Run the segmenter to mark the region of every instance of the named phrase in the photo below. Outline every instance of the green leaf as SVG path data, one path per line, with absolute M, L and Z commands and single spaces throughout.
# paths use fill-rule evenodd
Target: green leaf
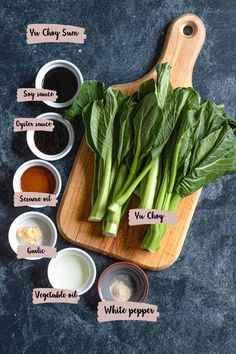
M 202 139 L 197 141 L 196 145 L 194 147 L 191 157 L 190 165 L 189 166 L 190 170 L 191 170 L 200 164 L 201 161 L 206 158 L 214 147 L 217 141 L 222 130 L 222 128 L 212 132 L 208 135 Z
M 108 153 L 112 153 L 113 139 L 113 129 L 114 125 L 113 125 L 115 117 L 118 107 L 116 96 L 116 94 L 112 88 L 108 88 L 105 92 L 104 100 L 97 100 L 93 102 L 90 121 L 90 136 L 92 137 L 93 143 L 97 151 L 103 159 L 106 159 Z
M 93 138 L 91 134 L 90 125 L 91 118 L 93 106 L 93 104 L 95 103 L 91 102 L 83 109 L 82 115 L 85 126 L 86 141 L 91 150 L 95 153 L 99 155 L 99 154 L 93 141 Z
M 122 111 L 122 108 L 124 104 L 129 98 L 129 97 L 123 94 L 120 90 L 114 89 L 111 88 L 114 95 L 116 99 L 118 105 L 118 109 Z
M 76 116 L 81 115 L 84 108 L 90 103 L 96 100 L 101 99 L 102 99 L 104 95 L 105 85 L 101 82 L 93 80 L 88 80 L 83 83 L 77 96 L 71 107 L 69 109 L 65 110 L 64 117 L 65 119 L 69 120 L 73 120 Z
M 180 117 L 181 114 L 185 107 L 187 100 L 192 98 L 193 94 L 192 89 L 184 88 L 180 88 L 182 89 L 177 89 L 173 92 L 169 93 L 169 95 L 166 99 L 164 107 L 160 111 L 160 115 L 161 119 L 158 120 L 156 130 L 157 134 L 157 138 L 156 143 L 152 151 L 152 156 L 159 155 L 162 150 L 164 146 L 167 142 Z M 176 135 L 174 133 L 171 138 L 176 139 Z M 170 154 L 170 151 L 166 152 Z M 172 145 L 173 147 L 173 142 Z M 168 149 L 169 151 L 169 146 Z
M 158 133 L 158 123 L 160 126 L 161 120 L 161 115 L 160 117 L 161 112 L 159 107 L 158 107 L 155 93 L 150 93 L 144 97 L 140 102 L 137 107 L 137 111 L 133 119 L 134 139 L 134 144 L 135 148 L 140 144 L 141 150 L 142 159 L 149 154 L 156 140 L 156 137 Z
M 195 135 L 195 142 L 212 132 L 220 128 L 223 123 L 224 123 L 225 119 L 223 115 L 223 111 L 224 107 L 223 105 L 217 105 L 214 103 L 210 101 L 205 101 L 201 106 L 198 113 L 198 117 L 197 118 L 199 122 L 198 125 Z
M 225 113 L 224 112 L 224 117 L 225 119 L 228 123 L 233 130 L 234 128 L 234 132 L 236 128 L 236 120 L 231 118 L 230 116 Z
M 178 161 L 178 166 L 182 165 L 184 162 L 186 157 L 191 149 L 193 145 L 193 135 L 195 131 L 197 126 L 196 111 L 192 110 L 189 110 L 183 117 L 181 114 L 181 123 L 179 127 L 178 128 L 178 134 L 176 138 L 176 143 L 174 144 L 179 146 Z
M 118 127 L 119 131 L 118 138 L 118 142 L 117 157 L 118 163 L 119 165 L 128 154 L 131 149 L 132 141 L 133 137 L 132 124 L 132 115 L 135 110 L 137 106 L 137 103 L 133 102 L 131 98 L 122 106 L 122 112 L 120 117 L 119 118 Z M 116 131 L 115 130 L 114 135 L 116 135 Z
M 145 97 L 148 94 L 156 91 L 156 87 L 154 79 L 150 79 L 150 80 L 144 82 L 140 85 L 138 93 L 138 97 L 139 101 Z
M 156 67 L 157 75 L 157 79 L 156 88 L 157 86 L 156 92 L 156 96 L 158 104 L 158 105 L 162 110 L 164 107 L 168 96 L 172 94 L 172 89 L 170 83 L 170 74 L 171 66 L 167 63 L 163 63 L 165 64 L 158 64 Z
M 176 192 L 183 197 L 188 195 L 199 189 L 208 183 L 209 183 L 215 179 L 226 174 L 236 172 L 236 140 L 235 135 L 232 128 L 229 127 L 226 123 L 222 128 L 217 140 L 215 141 L 215 136 L 211 134 L 211 144 L 215 143 L 213 147 L 209 152 L 197 165 L 193 163 L 193 167 L 186 177 L 184 177 L 177 187 Z M 203 144 L 206 145 L 206 141 L 204 140 Z M 204 150 L 204 147 L 201 147 L 201 150 Z M 215 132 L 216 136 L 219 132 Z M 202 156 L 204 151 L 201 151 Z

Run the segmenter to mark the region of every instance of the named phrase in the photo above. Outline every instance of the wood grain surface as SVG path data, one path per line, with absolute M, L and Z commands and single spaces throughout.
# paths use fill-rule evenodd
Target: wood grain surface
M 140 249 L 140 240 L 142 239 L 146 226 L 128 226 L 127 215 L 125 215 L 121 223 L 118 235 L 114 238 L 109 238 L 102 235 L 101 223 L 92 223 L 87 221 L 90 211 L 90 205 L 93 170 L 93 154 L 89 149 L 84 138 L 83 138 L 62 198 L 57 217 L 58 228 L 65 239 L 72 243 L 95 251 L 117 259 L 131 261 L 146 269 L 153 270 L 162 270 L 172 265 L 178 257 L 181 251 L 192 217 L 200 195 L 200 190 L 182 200 L 177 210 L 177 214 L 178 222 L 174 225 L 170 225 L 167 229 L 161 243 L 160 249 L 155 253 L 151 253 Z M 171 76 L 171 83 L 174 88 L 181 86 L 186 87 L 192 86 L 192 74 L 194 66 L 205 39 L 205 28 L 200 18 L 192 14 L 185 14 L 175 19 L 171 24 L 168 29 L 163 50 L 158 62 L 166 62 L 170 63 L 172 67 Z M 155 67 L 150 72 L 141 78 L 133 82 L 124 84 L 120 84 L 113 86 L 125 94 L 129 95 L 137 91 L 141 83 L 156 76 Z M 137 207 L 138 201 L 134 196 L 130 204 L 130 208 Z M 183 32 L 188 29 L 193 31 L 189 36 Z

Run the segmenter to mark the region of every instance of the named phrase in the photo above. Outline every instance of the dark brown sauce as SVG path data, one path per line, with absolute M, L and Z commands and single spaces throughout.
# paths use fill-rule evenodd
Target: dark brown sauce
M 64 124 L 60 123 L 59 121 L 53 120 L 54 126 L 54 128 L 52 132 L 46 131 L 35 131 L 34 135 L 34 139 L 36 147 L 43 153 L 49 155 L 55 155 L 61 153 L 66 147 L 68 143 L 69 139 L 69 134 L 67 129 Z
M 66 68 L 62 67 L 58 67 L 51 70 L 46 74 L 43 83 L 43 88 L 46 89 L 53 90 L 57 91 L 58 98 L 56 102 L 61 103 L 66 102 L 73 98 L 76 93 L 78 89 L 78 84 L 77 79 L 73 72 L 70 70 Z

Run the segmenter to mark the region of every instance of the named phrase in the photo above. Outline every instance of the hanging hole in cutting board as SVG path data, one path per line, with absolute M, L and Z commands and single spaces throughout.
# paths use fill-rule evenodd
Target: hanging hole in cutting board
M 188 37 L 192 36 L 193 32 L 194 31 L 192 26 L 188 25 L 186 25 L 183 29 L 183 31 L 184 35 Z

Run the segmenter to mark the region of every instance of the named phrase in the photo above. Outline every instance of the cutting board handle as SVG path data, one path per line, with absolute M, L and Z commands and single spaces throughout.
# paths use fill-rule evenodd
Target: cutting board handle
M 173 87 L 177 87 L 181 86 L 186 87 L 192 86 L 192 74 L 194 66 L 205 39 L 205 26 L 199 17 L 193 14 L 185 14 L 176 18 L 171 24 L 168 29 L 162 53 L 158 62 L 166 62 L 170 63 L 172 67 L 171 80 Z
M 171 75 L 171 83 L 173 88 L 180 87 L 188 87 L 192 86 L 192 75 L 194 66 L 205 39 L 205 26 L 199 17 L 191 13 L 189 14 L 185 14 L 178 17 L 171 23 L 168 29 L 163 49 L 160 57 L 158 61 L 160 63 L 168 62 L 172 66 Z M 156 69 L 155 67 L 145 75 L 137 80 L 129 83 L 115 85 L 114 88 L 121 90 L 124 94 L 131 95 L 138 90 L 140 85 L 145 81 L 151 78 L 156 78 Z

